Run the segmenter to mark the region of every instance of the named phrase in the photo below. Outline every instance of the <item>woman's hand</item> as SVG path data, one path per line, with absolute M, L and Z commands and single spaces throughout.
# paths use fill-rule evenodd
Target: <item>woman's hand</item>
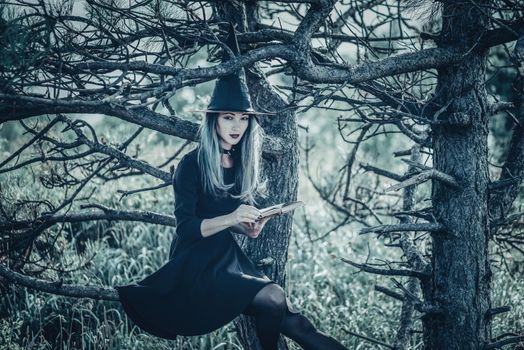
M 242 204 L 235 210 L 230 215 L 229 213 L 231 226 L 233 226 L 242 223 L 249 223 L 254 224 L 260 216 L 260 211 L 256 207 Z
M 245 234 L 251 238 L 255 238 L 259 235 L 266 223 L 271 217 L 266 217 L 254 223 L 240 223 L 240 225 L 242 225 L 245 230 Z

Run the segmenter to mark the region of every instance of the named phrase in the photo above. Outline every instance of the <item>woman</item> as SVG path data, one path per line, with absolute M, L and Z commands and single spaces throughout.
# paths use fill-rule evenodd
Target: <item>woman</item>
M 176 237 L 172 244 L 169 262 L 137 284 L 117 288 L 121 302 L 127 314 L 141 328 L 155 335 L 169 339 L 175 339 L 177 335 L 198 335 L 210 332 L 226 324 L 242 313 L 254 317 L 258 338 L 264 350 L 276 349 L 280 332 L 293 339 L 305 349 L 345 349 L 340 343 L 316 330 L 308 320 L 290 305 L 282 288 L 258 270 L 237 244 L 232 234 L 243 234 L 256 239 L 270 218 L 259 220 L 260 212 L 255 206 L 255 196 L 264 194 L 264 185 L 260 181 L 259 167 L 260 161 L 261 129 L 257 123 L 259 113 L 253 110 L 242 70 L 234 74 L 220 78 L 217 83 L 204 120 L 199 130 L 199 147 L 183 156 L 174 174 L 175 214 L 177 220 Z M 234 31 L 230 30 L 228 45 L 232 48 L 234 53 L 238 52 Z

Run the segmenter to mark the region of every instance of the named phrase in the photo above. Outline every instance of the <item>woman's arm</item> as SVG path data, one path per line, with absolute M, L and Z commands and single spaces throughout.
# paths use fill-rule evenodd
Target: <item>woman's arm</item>
M 259 235 L 262 230 L 267 222 L 272 216 L 269 216 L 264 218 L 260 220 L 258 220 L 253 223 L 251 223 L 241 222 L 235 225 L 231 226 L 232 231 L 242 234 L 249 236 L 247 237 L 255 238 Z
M 173 181 L 175 200 L 175 208 L 174 213 L 177 223 L 176 230 L 177 236 L 185 240 L 192 241 L 197 241 L 204 238 L 201 233 L 201 228 L 203 219 L 197 216 L 196 212 L 198 195 L 198 189 L 200 186 L 198 165 L 195 159 L 190 159 L 187 154 L 181 160 L 175 170 Z
M 230 213 L 225 215 L 219 216 L 213 218 L 205 219 L 201 222 L 200 230 L 203 237 L 208 237 L 227 228 L 234 226 L 234 222 Z
M 247 205 L 241 204 L 236 210 L 228 214 L 208 219 L 203 219 L 200 230 L 203 237 L 207 237 L 227 228 L 231 228 L 236 232 L 249 235 L 258 235 L 263 225 L 257 224 L 257 220 L 260 215 L 259 210 L 255 207 Z M 262 219 L 264 224 L 268 220 Z

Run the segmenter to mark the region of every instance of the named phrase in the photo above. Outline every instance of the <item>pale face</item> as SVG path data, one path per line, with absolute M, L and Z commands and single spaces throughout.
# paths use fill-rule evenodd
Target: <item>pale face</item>
M 222 148 L 227 149 L 231 149 L 231 147 L 239 143 L 247 128 L 249 124 L 249 114 L 245 113 L 237 112 L 221 112 L 218 116 L 216 127 L 216 130 L 219 137 Z

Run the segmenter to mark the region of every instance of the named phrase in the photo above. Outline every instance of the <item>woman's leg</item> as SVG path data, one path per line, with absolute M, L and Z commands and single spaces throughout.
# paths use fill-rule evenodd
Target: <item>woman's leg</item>
M 258 337 L 264 350 L 272 350 L 277 349 L 277 343 L 280 332 L 295 341 L 305 350 L 346 350 L 348 349 L 332 338 L 323 333 L 316 330 L 316 329 L 307 318 L 300 314 L 295 314 L 290 312 L 287 307 L 284 290 L 278 284 L 269 284 L 260 290 L 243 313 L 255 317 L 255 323 Z
M 267 285 L 259 291 L 243 313 L 254 316 L 257 334 L 260 342 L 264 350 L 276 350 L 281 327 L 282 320 L 285 314 L 287 309 L 284 290 L 278 285 L 273 283 Z
M 309 320 L 304 316 L 300 314 L 295 314 L 288 311 L 286 306 L 286 313 L 282 321 L 281 328 L 282 333 L 296 342 L 305 350 L 348 350 L 342 344 L 325 334 L 317 330 Z

